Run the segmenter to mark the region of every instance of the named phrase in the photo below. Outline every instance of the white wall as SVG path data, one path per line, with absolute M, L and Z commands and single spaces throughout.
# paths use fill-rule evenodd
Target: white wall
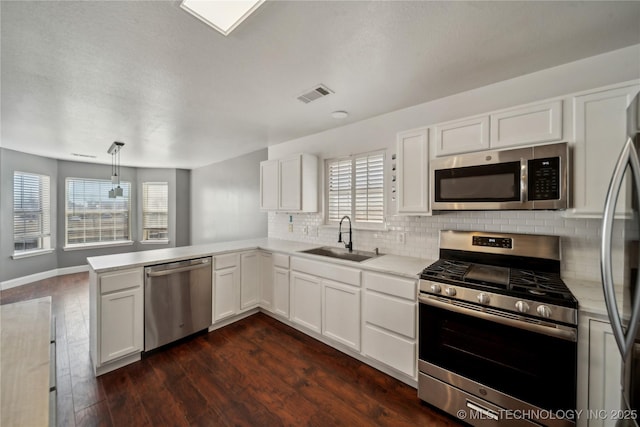
M 198 244 L 263 237 L 267 237 L 267 215 L 259 210 L 260 161 L 267 159 L 267 150 L 263 149 L 243 156 L 191 170 L 191 244 Z
M 279 158 L 293 153 L 306 152 L 314 154 L 322 159 L 386 148 L 388 157 L 395 151 L 395 140 L 397 132 L 509 107 L 562 96 L 572 93 L 640 78 L 640 45 L 629 47 L 458 94 L 269 147 L 269 159 Z M 564 218 L 562 212 L 555 211 L 521 212 L 463 212 L 440 214 L 429 217 L 406 217 L 396 215 L 392 205 L 388 210 L 386 231 L 355 230 L 354 235 L 354 248 L 368 250 L 378 247 L 381 252 L 433 259 L 438 258 L 438 234 L 440 229 L 478 230 L 562 235 L 563 255 L 562 267 L 564 276 L 599 281 L 598 245 L 600 220 L 594 219 L 578 219 Z M 337 230 L 333 227 L 323 226 L 323 214 L 293 214 L 294 232 L 288 232 L 289 214 L 269 213 L 268 237 L 312 242 L 325 245 L 337 245 Z M 572 119 L 565 116 L 563 140 L 573 140 Z M 406 244 L 398 241 L 401 233 L 406 234 Z M 610 171 L 603 171 L 603 178 L 608 180 Z M 305 225 L 310 234 L 304 234 Z

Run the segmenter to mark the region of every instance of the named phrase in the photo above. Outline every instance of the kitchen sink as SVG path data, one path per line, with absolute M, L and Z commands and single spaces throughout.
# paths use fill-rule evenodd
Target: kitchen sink
M 377 254 L 373 252 L 354 250 L 350 253 L 347 249 L 331 247 L 321 247 L 312 249 L 300 252 L 304 253 L 318 255 L 347 260 L 358 262 L 361 262 L 381 255 L 383 254 Z

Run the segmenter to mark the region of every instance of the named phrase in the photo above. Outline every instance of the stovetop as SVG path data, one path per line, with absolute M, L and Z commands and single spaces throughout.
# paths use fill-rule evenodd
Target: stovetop
M 558 273 L 482 264 L 458 260 L 440 259 L 423 270 L 420 279 L 451 285 L 469 288 L 541 302 L 573 308 L 577 308 L 577 301 L 561 278 Z

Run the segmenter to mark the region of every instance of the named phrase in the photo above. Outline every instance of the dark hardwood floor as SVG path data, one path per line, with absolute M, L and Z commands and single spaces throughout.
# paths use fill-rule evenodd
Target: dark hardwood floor
M 52 296 L 57 336 L 57 426 L 285 426 L 454 426 L 460 425 L 452 418 L 422 403 L 416 396 L 416 390 L 386 375 L 263 314 L 257 314 L 216 331 L 200 335 L 144 356 L 141 361 L 96 378 L 93 374 L 89 353 L 89 316 L 88 273 L 79 273 L 45 280 L 0 292 L 0 305 L 48 295 Z

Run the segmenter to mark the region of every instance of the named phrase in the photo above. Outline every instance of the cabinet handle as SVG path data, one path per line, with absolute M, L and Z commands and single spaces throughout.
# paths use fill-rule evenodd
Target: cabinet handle
M 640 161 L 632 139 L 628 138 L 616 164 L 607 193 L 603 215 L 601 249 L 600 255 L 601 273 L 605 302 L 613 333 L 621 355 L 625 360 L 633 345 L 638 327 L 640 312 L 640 292 L 636 292 L 634 300 L 631 305 L 632 311 L 627 331 L 625 335 L 615 294 L 613 281 L 611 252 L 612 248 L 612 235 L 615 213 L 615 208 L 622 186 L 625 171 L 628 165 L 631 170 L 636 193 L 633 197 L 640 201 Z M 636 289 L 640 289 L 640 283 L 636 283 Z

